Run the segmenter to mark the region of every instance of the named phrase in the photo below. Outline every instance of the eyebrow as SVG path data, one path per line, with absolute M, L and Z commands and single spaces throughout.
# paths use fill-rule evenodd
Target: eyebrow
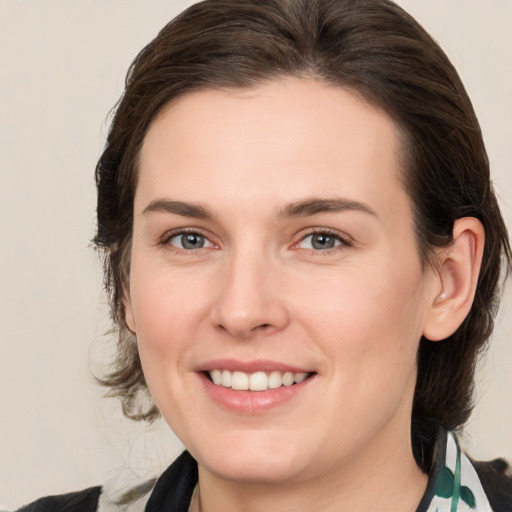
M 358 211 L 378 217 L 375 211 L 367 204 L 357 201 L 341 198 L 325 199 L 311 198 L 292 203 L 284 207 L 281 211 L 279 216 L 283 218 L 311 216 L 322 213 L 350 211 Z
M 357 211 L 377 217 L 376 212 L 367 204 L 357 201 L 342 198 L 326 199 L 312 198 L 290 203 L 280 210 L 278 218 L 305 217 L 323 213 L 350 211 Z M 143 211 L 143 215 L 154 212 L 175 214 L 180 216 L 201 219 L 211 219 L 215 216 L 205 207 L 195 203 L 185 202 L 168 199 L 158 199 L 151 202 Z
M 166 199 L 159 199 L 151 202 L 143 211 L 143 215 L 155 212 L 176 214 L 185 217 L 201 219 L 211 219 L 213 216 L 206 208 L 197 204 Z

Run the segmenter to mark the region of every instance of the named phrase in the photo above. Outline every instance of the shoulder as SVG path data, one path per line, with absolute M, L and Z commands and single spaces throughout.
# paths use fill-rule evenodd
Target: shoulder
M 36 501 L 19 509 L 18 512 L 94 512 L 97 510 L 99 498 L 101 493 L 101 487 L 92 487 L 83 491 L 70 493 L 57 496 L 49 496 Z
M 140 479 L 129 470 L 120 472 L 102 486 L 92 487 L 83 491 L 60 495 L 45 497 L 21 508 L 16 512 L 142 512 L 146 510 L 170 510 L 178 512 L 187 512 L 192 494 L 197 481 L 197 463 L 186 450 L 175 460 L 159 478 Z
M 512 509 L 512 478 L 506 474 L 509 469 L 507 462 L 502 459 L 497 459 L 489 462 L 477 461 L 471 461 L 476 471 L 494 512 L 510 512 Z

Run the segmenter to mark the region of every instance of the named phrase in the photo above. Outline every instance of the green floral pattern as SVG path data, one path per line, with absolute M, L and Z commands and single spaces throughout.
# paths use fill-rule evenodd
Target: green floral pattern
M 436 468 L 430 478 L 434 478 L 434 496 L 426 512 L 493 512 L 476 472 L 467 456 L 462 451 L 454 434 L 449 431 L 446 435 L 446 443 L 444 452 L 437 452 L 444 456 L 442 460 L 435 461 Z

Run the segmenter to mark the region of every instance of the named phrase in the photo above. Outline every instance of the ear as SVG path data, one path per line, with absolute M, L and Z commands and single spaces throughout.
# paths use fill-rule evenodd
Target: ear
M 484 228 L 478 218 L 466 217 L 455 221 L 453 232 L 453 244 L 440 252 L 436 276 L 429 310 L 423 327 L 423 336 L 432 341 L 442 340 L 453 334 L 465 319 L 471 309 L 476 289 L 483 253 L 485 238 Z

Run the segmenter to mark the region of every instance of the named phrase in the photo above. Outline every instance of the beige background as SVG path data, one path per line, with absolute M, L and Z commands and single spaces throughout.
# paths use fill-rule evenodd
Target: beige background
M 106 115 L 121 92 L 126 69 L 137 52 L 169 19 L 192 1 L 174 0 L 0 0 L 0 325 L 1 331 L 0 380 L 0 504 L 15 506 L 41 495 L 74 490 L 102 482 L 121 468 L 131 467 L 140 476 L 166 464 L 181 449 L 163 424 L 148 429 L 123 420 L 114 401 L 102 399 L 90 371 L 106 351 L 108 321 L 101 286 L 101 275 L 96 256 L 87 243 L 94 233 L 95 192 L 92 173 L 107 131 Z M 401 4 L 420 20 L 443 46 L 460 71 L 479 114 L 491 160 L 495 182 L 509 226 L 512 226 L 512 30 L 512 0 L 401 0 Z M 478 380 L 478 404 L 465 441 L 476 457 L 512 456 L 512 296 L 510 285 L 493 345 Z

